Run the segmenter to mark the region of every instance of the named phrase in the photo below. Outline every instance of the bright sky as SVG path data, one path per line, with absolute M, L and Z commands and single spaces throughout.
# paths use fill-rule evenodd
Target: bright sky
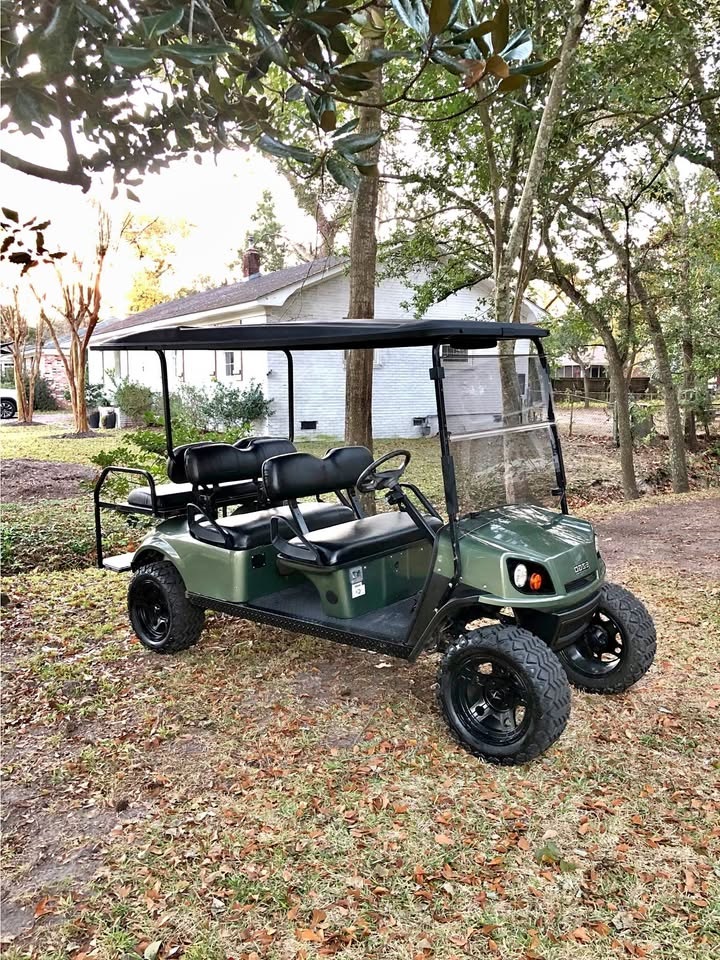
M 53 221 L 45 236 L 49 249 L 81 250 L 94 239 L 96 215 L 91 200 L 102 203 L 109 211 L 117 231 L 128 212 L 189 222 L 193 227 L 186 238 L 178 238 L 175 271 L 180 284 L 206 273 L 219 283 L 228 278 L 227 264 L 234 259 L 250 225 L 250 218 L 265 188 L 273 193 L 278 217 L 284 225 L 289 241 L 311 245 L 315 242 L 315 223 L 300 211 L 288 183 L 267 159 L 253 151 L 222 152 L 217 158 L 207 155 L 200 166 L 191 159 L 178 161 L 160 173 L 147 176 L 141 186 L 131 188 L 140 198 L 140 204 L 127 199 L 122 187 L 116 200 L 110 201 L 112 187 L 110 175 L 95 183 L 87 195 L 78 188 L 59 185 L 1 167 L 2 204 L 17 211 L 23 221 L 35 216 Z M 119 250 L 108 258 L 102 317 L 126 315 L 126 297 L 139 261 L 128 251 Z M 8 150 L 26 159 L 60 168 L 64 167 L 64 154 L 50 138 L 42 141 L 32 137 L 12 136 L 6 140 Z M 19 281 L 17 269 L 1 264 L 0 281 L 4 300 L 8 286 Z M 45 286 L 50 278 L 41 276 L 42 266 L 32 269 L 21 282 L 32 279 L 33 284 Z

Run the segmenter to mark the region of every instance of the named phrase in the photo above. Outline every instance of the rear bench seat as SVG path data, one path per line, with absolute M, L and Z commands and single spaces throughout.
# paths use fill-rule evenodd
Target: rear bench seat
M 262 463 L 269 457 L 296 451 L 292 441 L 280 438 L 245 437 L 232 446 L 249 451 L 254 455 L 253 472 L 246 478 L 220 484 L 215 497 L 215 504 L 221 506 L 256 499 L 258 490 L 257 480 L 261 474 Z M 171 483 L 155 485 L 158 513 L 182 512 L 193 499 L 193 486 L 187 475 L 185 465 L 185 455 L 187 451 L 215 445 L 213 441 L 201 441 L 177 446 L 173 452 L 173 458 L 167 458 L 167 472 Z M 148 509 L 152 509 L 152 498 L 150 488 L 146 486 L 131 490 L 127 498 L 128 504 Z
M 425 535 L 407 513 L 391 512 L 354 520 L 335 527 L 304 531 L 302 537 L 295 536 L 288 540 L 279 528 L 275 541 L 280 569 L 286 564 L 295 569 L 310 565 L 314 567 L 338 567 L 360 562 L 399 550 L 424 539 Z M 322 459 L 303 453 L 290 453 L 269 459 L 263 464 L 262 476 L 266 494 L 272 500 L 287 500 L 291 508 L 298 498 L 329 489 L 335 484 L 347 486 L 348 475 L 343 475 L 344 463 L 334 455 L 341 451 L 331 451 Z M 425 517 L 432 531 L 442 526 L 442 521 L 434 517 Z M 354 475 L 356 480 L 360 473 L 371 461 L 371 456 L 367 450 L 367 460 Z
M 231 550 L 246 550 L 270 545 L 272 541 L 271 527 L 273 519 L 277 518 L 278 529 L 282 537 L 292 537 L 295 533 L 292 507 L 275 506 L 266 509 L 213 520 L 190 507 L 189 531 L 195 539 Z M 192 448 L 185 455 L 186 473 L 195 488 L 200 488 L 224 483 L 243 473 L 249 451 L 224 444 L 216 444 L 211 447 Z M 365 448 L 349 447 L 331 451 L 328 455 L 334 464 L 343 463 L 346 469 L 335 469 L 330 483 L 319 489 L 310 491 L 309 495 L 332 492 L 352 487 L 359 474 L 371 461 L 371 456 Z M 296 504 L 308 531 L 345 524 L 355 519 L 352 509 L 340 503 L 315 502 Z M 282 503 L 284 498 L 277 499 L 266 491 L 269 502 Z M 310 455 L 296 454 L 301 457 Z

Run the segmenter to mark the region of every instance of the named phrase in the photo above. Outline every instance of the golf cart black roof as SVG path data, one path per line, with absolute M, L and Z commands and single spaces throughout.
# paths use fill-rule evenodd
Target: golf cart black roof
M 482 321 L 425 320 L 408 322 L 388 321 L 344 320 L 327 323 L 304 323 L 300 322 L 219 326 L 187 326 L 165 327 L 133 333 L 128 332 L 114 339 L 92 346 L 97 350 L 191 350 L 242 349 L 315 350 L 356 348 L 405 347 L 427 345 L 441 342 L 479 348 L 494 346 L 498 340 L 529 339 L 547 336 L 547 330 L 529 324 L 502 324 Z

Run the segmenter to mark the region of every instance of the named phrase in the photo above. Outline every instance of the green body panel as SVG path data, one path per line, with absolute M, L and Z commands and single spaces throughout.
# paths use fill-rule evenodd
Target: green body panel
M 277 570 L 275 550 L 270 545 L 246 551 L 233 551 L 201 542 L 190 536 L 185 519 L 175 518 L 161 523 L 143 542 L 136 555 L 136 562 L 146 550 L 158 551 L 175 564 L 183 579 L 188 592 L 215 599 L 236 602 L 249 602 L 259 597 L 302 583 L 304 579 L 298 574 L 283 577 Z
M 580 603 L 597 591 L 605 576 L 605 565 L 596 550 L 594 530 L 589 522 L 539 507 L 528 505 L 509 505 L 487 510 L 460 520 L 457 525 L 460 559 L 460 583 L 482 592 L 482 603 L 517 608 L 539 608 L 549 612 Z M 516 589 L 511 580 L 507 563 L 510 558 L 541 564 L 548 572 L 555 590 L 553 594 L 527 594 Z M 454 576 L 452 548 L 449 531 L 446 527 L 442 533 L 435 565 L 435 571 L 451 580 Z M 578 589 L 567 590 L 565 586 L 583 577 L 591 577 L 590 581 Z
M 317 572 L 308 568 L 304 568 L 305 575 L 318 591 L 325 614 L 341 619 L 350 619 L 384 607 L 413 595 L 421 589 L 426 579 L 432 558 L 432 545 L 427 541 L 383 557 L 371 559 L 364 563 Z

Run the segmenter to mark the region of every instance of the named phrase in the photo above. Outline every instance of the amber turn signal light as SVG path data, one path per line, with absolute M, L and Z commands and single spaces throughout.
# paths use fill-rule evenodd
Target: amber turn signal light
M 540 590 L 543 584 L 543 579 L 541 574 L 537 572 L 533 572 L 529 579 L 529 585 L 531 590 L 536 591 Z

